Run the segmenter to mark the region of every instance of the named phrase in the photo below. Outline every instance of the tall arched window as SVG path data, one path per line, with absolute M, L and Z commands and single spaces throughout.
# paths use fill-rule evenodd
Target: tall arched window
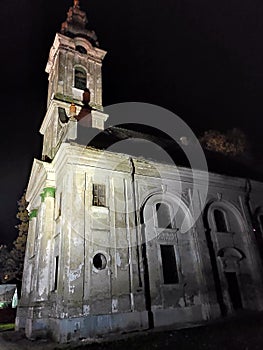
M 79 89 L 84 90 L 87 86 L 87 75 L 86 70 L 80 67 L 75 67 L 74 74 L 74 87 Z
M 228 232 L 228 227 L 227 222 L 226 215 L 224 211 L 220 209 L 216 209 L 213 211 L 214 217 L 214 219 L 216 227 L 217 232 Z
M 156 206 L 157 219 L 158 227 L 161 228 L 172 228 L 171 221 L 170 210 L 168 205 L 163 203 L 157 203 Z

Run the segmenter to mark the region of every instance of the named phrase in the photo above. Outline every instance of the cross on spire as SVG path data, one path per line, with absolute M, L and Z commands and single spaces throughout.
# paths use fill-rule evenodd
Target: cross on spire
M 80 5 L 79 3 L 81 2 L 78 0 L 74 0 L 74 7 L 78 7 L 79 9 Z

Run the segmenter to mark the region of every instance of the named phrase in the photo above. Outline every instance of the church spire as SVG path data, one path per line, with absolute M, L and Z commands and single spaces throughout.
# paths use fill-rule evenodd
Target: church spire
M 87 29 L 88 21 L 85 11 L 81 10 L 80 7 L 80 1 L 78 0 L 74 0 L 73 6 L 71 7 L 70 8 L 67 14 L 67 18 L 65 22 L 62 23 L 61 29 L 61 33 L 67 36 L 72 38 L 77 37 L 83 37 L 89 40 L 89 41 L 93 46 L 98 47 L 99 45 L 97 37 L 95 31 L 88 28 Z
M 74 7 L 78 7 L 79 9 L 80 5 L 79 3 L 81 2 L 78 0 L 74 0 Z

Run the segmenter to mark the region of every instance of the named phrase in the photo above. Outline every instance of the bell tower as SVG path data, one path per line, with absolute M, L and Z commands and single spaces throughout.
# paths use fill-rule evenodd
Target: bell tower
M 85 12 L 80 8 L 80 4 L 78 0 L 74 0 L 74 4 L 68 11 L 66 20 L 62 24 L 60 32 L 56 34 L 53 44 L 50 51 L 46 69 L 49 81 L 48 88 L 47 111 L 42 125 L 40 131 L 44 136 L 42 159 L 53 159 L 61 143 L 67 141 L 68 138 L 74 139 L 76 132 L 73 132 L 74 136 L 68 134 L 69 129 L 73 129 L 69 125 L 72 120 L 78 121 L 85 113 L 89 115 L 89 125 L 102 130 L 107 116 L 102 113 L 103 109 L 102 102 L 102 75 L 101 71 L 102 65 L 106 52 L 100 49 L 98 40 L 95 32 L 88 27 L 88 20 Z M 87 109 L 87 94 L 89 99 Z M 81 110 L 79 119 L 78 115 Z

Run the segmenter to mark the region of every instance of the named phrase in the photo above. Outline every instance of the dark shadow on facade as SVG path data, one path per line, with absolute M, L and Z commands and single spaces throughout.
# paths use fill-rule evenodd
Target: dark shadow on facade
M 145 303 L 148 314 L 149 329 L 155 328 L 154 327 L 154 320 L 152 311 L 151 306 L 151 300 L 150 283 L 149 270 L 148 266 L 147 249 L 146 245 L 145 226 L 144 224 L 143 209 L 142 207 L 140 215 L 141 226 L 142 246 L 142 255 L 144 274 L 144 287 Z
M 223 295 L 219 273 L 217 264 L 216 255 L 214 248 L 213 243 L 211 236 L 211 230 L 209 226 L 208 219 L 208 211 L 210 204 L 208 204 L 205 209 L 204 212 L 203 218 L 205 230 L 206 240 L 209 252 L 214 281 L 217 298 L 221 313 L 222 317 L 227 315 L 227 308 L 224 302 Z

